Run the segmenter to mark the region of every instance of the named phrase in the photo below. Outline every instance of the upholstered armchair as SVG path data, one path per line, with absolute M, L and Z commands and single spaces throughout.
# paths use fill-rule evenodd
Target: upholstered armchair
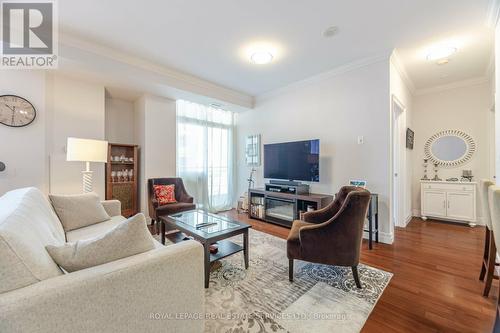
M 153 225 L 157 221 L 159 216 L 165 215 L 169 215 L 185 211 L 191 210 L 196 208 L 196 206 L 193 202 L 193 198 L 187 192 L 183 183 L 182 178 L 155 178 L 151 179 L 148 179 L 148 189 L 149 211 L 149 216 L 151 217 Z M 175 185 L 175 198 L 177 202 L 164 205 L 159 205 L 159 204 L 155 196 L 153 185 Z M 156 229 L 159 233 L 159 228 Z
M 332 203 L 321 210 L 305 213 L 302 221 L 294 221 L 293 225 L 287 240 L 287 255 L 289 259 L 289 279 L 293 282 L 293 273 L 294 259 L 329 265 L 348 266 L 352 268 L 353 276 L 357 287 L 361 288 L 357 267 L 359 262 L 360 252 L 365 220 L 369 206 L 370 192 L 359 187 L 345 186 L 340 189 Z

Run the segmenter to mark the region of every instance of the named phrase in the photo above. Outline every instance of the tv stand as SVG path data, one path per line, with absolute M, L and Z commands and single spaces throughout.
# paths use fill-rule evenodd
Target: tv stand
M 299 219 L 304 212 L 316 210 L 323 208 L 332 202 L 334 197 L 332 195 L 308 193 L 306 194 L 298 194 L 267 191 L 264 189 L 250 189 L 248 194 L 249 202 L 249 211 L 248 209 L 249 218 L 257 219 L 268 222 L 291 228 L 293 221 Z

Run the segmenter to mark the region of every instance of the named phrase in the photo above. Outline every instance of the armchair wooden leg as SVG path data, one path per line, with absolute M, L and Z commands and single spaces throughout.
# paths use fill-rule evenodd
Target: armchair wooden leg
M 294 259 L 289 259 L 289 281 L 292 282 L 293 282 L 294 274 Z
M 156 234 L 159 235 L 160 233 L 161 224 L 160 221 L 155 221 L 156 223 Z
M 355 281 L 357 288 L 361 289 L 362 287 L 362 286 L 359 279 L 358 271 L 357 266 L 353 266 L 351 267 L 352 269 L 353 277 Z
M 493 238 L 490 236 L 488 253 L 488 257 L 486 261 L 483 265 L 484 266 L 485 264 L 486 268 L 484 286 L 483 292 L 483 296 L 487 297 L 489 296 L 489 292 L 492 284 L 492 281 L 495 277 L 495 265 L 497 249 L 496 250 L 496 245 Z
M 484 248 L 482 266 L 479 278 L 482 282 L 483 281 L 486 273 L 488 257 L 489 255 L 489 251 L 490 235 L 490 231 L 488 227 L 486 227 L 485 234 Z

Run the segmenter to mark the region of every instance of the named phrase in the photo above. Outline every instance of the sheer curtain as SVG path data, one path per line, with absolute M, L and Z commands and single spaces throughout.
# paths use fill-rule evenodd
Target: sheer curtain
M 233 193 L 233 112 L 214 108 L 182 100 L 177 100 L 177 175 L 182 178 L 188 191 L 195 199 L 197 204 L 202 208 L 214 212 L 231 209 Z

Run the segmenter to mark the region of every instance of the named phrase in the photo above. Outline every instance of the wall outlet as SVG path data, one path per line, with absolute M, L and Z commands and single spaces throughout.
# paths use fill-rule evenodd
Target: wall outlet
M 361 145 L 362 144 L 364 144 L 364 137 L 362 136 L 358 136 L 357 139 L 357 143 Z

